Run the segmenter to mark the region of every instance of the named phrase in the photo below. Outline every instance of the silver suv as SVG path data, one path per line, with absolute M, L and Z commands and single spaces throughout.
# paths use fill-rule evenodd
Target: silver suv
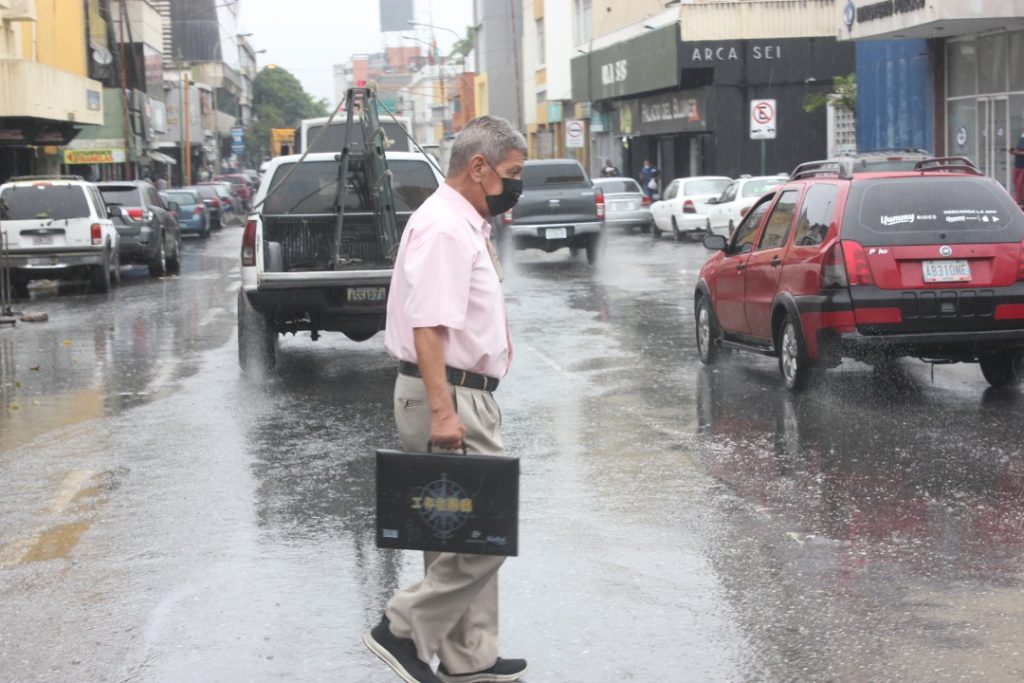
M 17 296 L 27 297 L 29 281 L 35 279 L 76 279 L 87 276 L 91 291 L 103 293 L 109 291 L 112 281 L 119 282 L 120 255 L 118 234 L 109 216 L 104 202 L 95 185 L 77 176 L 14 177 L 0 186 L 0 229 L 8 238 L 12 288 Z

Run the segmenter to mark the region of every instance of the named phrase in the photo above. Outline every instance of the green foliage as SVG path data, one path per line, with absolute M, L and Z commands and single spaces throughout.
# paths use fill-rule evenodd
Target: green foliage
M 474 49 L 475 45 L 476 29 L 472 26 L 467 26 L 465 37 L 457 41 L 453 46 L 448 58 L 451 59 L 457 56 L 464 58 Z
M 306 92 L 297 78 L 285 69 L 278 66 L 266 66 L 259 72 L 253 82 L 253 98 L 254 120 L 246 134 L 247 148 L 250 157 L 258 162 L 270 153 L 270 129 L 275 128 L 296 128 L 302 119 L 328 116 L 330 105 L 323 98 L 314 100 L 310 94 Z
M 833 79 L 833 87 L 832 92 L 815 94 L 807 97 L 804 102 L 803 108 L 807 113 L 812 113 L 830 104 L 849 112 L 856 116 L 857 86 L 855 72 L 845 76 L 838 76 Z

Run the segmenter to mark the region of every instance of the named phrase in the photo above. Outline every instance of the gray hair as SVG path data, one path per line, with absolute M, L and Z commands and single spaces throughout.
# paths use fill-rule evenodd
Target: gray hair
M 503 161 L 510 151 L 519 151 L 526 157 L 528 150 L 524 137 L 510 125 L 508 121 L 502 118 L 484 115 L 473 119 L 465 125 L 457 135 L 452 146 L 449 160 L 448 173 L 455 174 L 464 171 L 473 156 L 480 154 L 494 167 Z

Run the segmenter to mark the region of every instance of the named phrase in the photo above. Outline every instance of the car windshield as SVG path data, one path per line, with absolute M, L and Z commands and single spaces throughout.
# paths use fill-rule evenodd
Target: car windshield
M 49 219 L 58 220 L 89 217 L 90 213 L 88 202 L 81 187 L 72 185 L 54 185 L 39 182 L 39 184 L 10 187 L 4 189 L 0 195 L 3 213 L 0 217 L 7 220 L 34 220 Z
M 334 204 L 337 187 L 338 162 L 333 161 L 305 162 L 295 169 L 283 184 L 267 197 L 264 212 L 271 215 L 289 214 L 313 214 L 334 213 Z M 400 212 L 411 212 L 420 206 L 438 187 L 436 177 L 427 162 L 416 160 L 388 160 L 388 167 L 392 174 L 392 190 L 395 200 L 395 209 Z M 345 211 L 369 211 L 371 206 L 366 179 L 362 166 L 353 162 L 350 170 L 345 202 Z M 275 172 L 270 188 L 275 188 L 295 164 L 282 164 Z
M 719 196 L 732 181 L 729 179 L 724 178 L 722 179 L 710 179 L 685 181 L 683 185 L 682 196 L 709 195 Z
M 844 238 L 856 240 L 869 246 L 932 244 L 938 241 L 963 244 L 980 243 L 1020 242 L 1024 237 L 1024 215 L 1002 188 L 989 178 L 969 177 L 914 176 L 860 181 L 853 184 L 842 232 Z
M 197 201 L 195 196 L 190 192 L 172 192 L 174 191 L 165 193 L 167 201 L 172 201 L 177 203 L 180 205 L 193 204 Z
M 751 180 L 744 184 L 742 195 L 745 197 L 758 197 L 764 194 L 773 188 L 786 182 L 787 178 L 779 177 L 780 178 L 762 179 Z
M 100 186 L 99 189 L 104 200 L 108 205 L 125 206 L 141 206 L 141 200 L 138 189 L 134 186 Z
M 603 189 L 607 193 L 641 193 L 641 189 L 638 183 L 631 179 L 615 179 L 613 180 L 596 180 L 595 184 Z

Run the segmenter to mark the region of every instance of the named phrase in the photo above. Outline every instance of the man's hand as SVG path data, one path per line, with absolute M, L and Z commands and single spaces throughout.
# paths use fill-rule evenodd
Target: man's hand
M 466 428 L 455 411 L 432 412 L 431 419 L 431 441 L 434 447 L 441 449 L 454 450 L 461 448 L 466 434 Z

